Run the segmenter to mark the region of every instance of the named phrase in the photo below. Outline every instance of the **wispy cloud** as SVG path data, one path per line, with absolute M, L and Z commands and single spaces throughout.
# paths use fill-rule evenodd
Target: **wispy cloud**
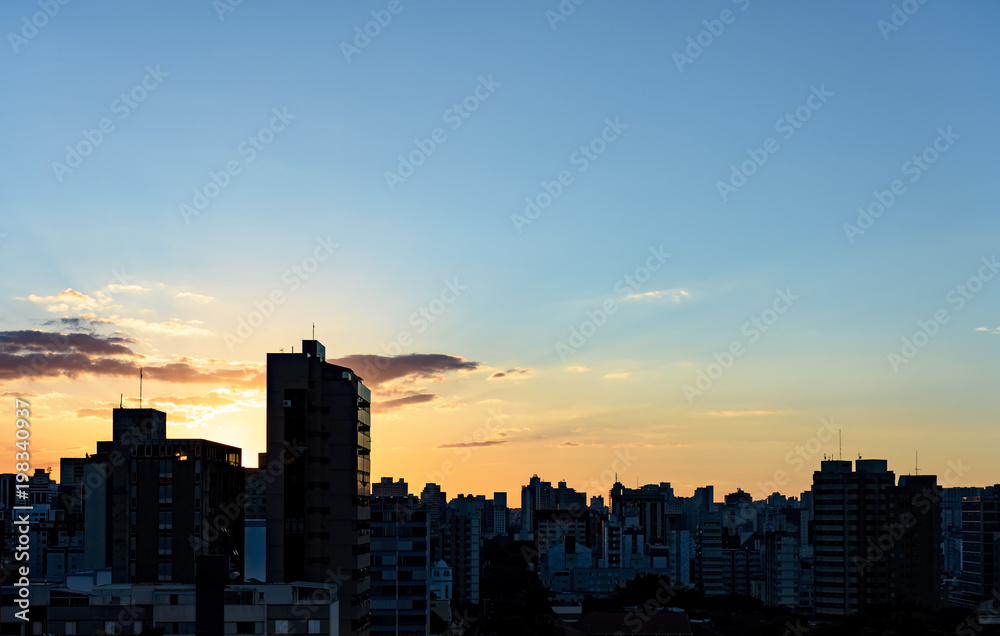
M 628 300 L 652 300 L 665 299 L 677 303 L 690 299 L 690 292 L 683 289 L 678 288 L 674 289 L 651 291 L 638 294 L 633 294 L 627 297 Z
M 465 442 L 446 444 L 442 444 L 434 447 L 438 449 L 455 448 L 480 447 L 483 447 L 499 445 L 507 443 L 507 440 L 487 440 L 489 441 L 475 442 Z
M 566 368 L 568 371 L 581 373 L 591 371 L 592 369 L 587 367 L 578 365 L 568 366 Z
M 217 299 L 211 296 L 199 294 L 192 292 L 180 292 L 175 295 L 175 298 L 182 299 L 188 299 L 200 303 L 208 303 L 213 302 Z
M 513 368 L 503 371 L 498 371 L 493 373 L 488 379 L 497 379 L 515 377 L 522 377 L 530 374 L 535 370 L 528 368 Z
M 624 379 L 630 377 L 630 372 L 619 372 L 606 374 L 603 377 L 607 379 Z
M 404 397 L 383 401 L 377 401 L 373 403 L 372 409 L 376 412 L 384 412 L 398 409 L 409 406 L 426 403 L 436 400 L 438 396 L 432 393 L 416 393 Z
M 784 412 L 780 410 L 725 410 L 723 411 L 712 411 L 708 413 L 708 415 L 718 417 L 731 417 L 754 416 L 758 416 L 771 415 Z
M 1000 335 L 1000 327 L 995 328 L 981 327 L 977 327 L 975 330 L 979 332 L 983 332 L 988 333 L 992 335 Z
M 579 446 L 582 444 L 575 442 L 569 441 L 565 441 L 559 444 L 560 447 L 574 447 Z

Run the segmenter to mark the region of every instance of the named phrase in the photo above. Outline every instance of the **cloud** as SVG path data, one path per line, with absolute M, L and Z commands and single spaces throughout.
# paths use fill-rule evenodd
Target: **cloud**
M 626 300 L 647 300 L 668 299 L 675 303 L 690 299 L 690 294 L 687 290 L 676 288 L 678 289 L 672 289 L 653 291 L 628 296 Z
M 730 417 L 753 416 L 771 415 L 784 412 L 780 410 L 728 410 L 724 411 L 712 411 L 707 414 L 709 415 L 719 417 Z
M 117 316 L 111 316 L 106 319 L 97 319 L 101 323 L 114 325 L 120 327 L 132 329 L 137 331 L 179 336 L 201 336 L 212 335 L 211 331 L 193 325 L 191 321 L 186 324 L 179 319 L 173 318 L 164 322 L 148 322 L 142 319 L 128 318 Z
M 487 440 L 489 441 L 475 442 L 466 442 L 446 444 L 442 444 L 435 447 L 436 449 L 455 448 L 480 447 L 494 446 L 507 443 L 507 440 Z
M 438 379 L 441 374 L 452 371 L 473 371 L 480 368 L 480 364 L 460 357 L 443 354 L 407 354 L 393 357 L 364 354 L 354 354 L 338 359 L 326 359 L 331 363 L 350 368 L 360 375 L 370 387 L 374 387 L 384 383 L 403 378 Z
M 200 303 L 207 303 L 216 301 L 214 297 L 190 292 L 180 292 L 176 294 L 175 298 L 182 299 L 188 299 Z
M 528 368 L 529 369 L 519 368 L 512 368 L 505 371 L 498 371 L 492 374 L 488 379 L 498 379 L 508 377 L 525 376 L 530 374 L 535 370 Z
M 606 374 L 603 377 L 607 379 L 624 379 L 630 377 L 630 372 L 619 372 Z
M 574 447 L 579 446 L 582 444 L 576 442 L 566 441 L 563 442 L 558 445 L 561 447 Z
M 106 289 L 112 293 L 123 292 L 142 292 L 151 291 L 151 288 L 145 288 L 138 285 L 131 284 L 127 285 L 113 283 L 106 286 Z
M 67 287 L 67 289 L 54 296 L 38 296 L 34 294 L 28 295 L 27 301 L 49 305 L 46 311 L 53 312 L 67 311 L 71 307 L 76 311 L 93 310 L 113 302 L 111 297 L 99 291 L 92 297 Z
M 578 372 L 581 373 L 590 371 L 593 369 L 583 366 L 575 365 L 577 366 L 566 366 L 566 370 L 574 372 Z
M 993 329 L 986 327 L 977 327 L 975 330 L 979 332 L 985 332 L 994 335 L 1000 335 L 1000 327 L 994 328 Z
M 107 336 L 83 333 L 65 334 L 30 330 L 0 332 L 0 380 L 27 378 L 36 380 L 98 376 L 117 377 L 136 376 L 141 366 L 145 376 L 154 380 L 179 383 L 207 383 L 222 382 L 237 385 L 263 386 L 264 373 L 259 365 L 245 364 L 240 368 L 209 368 L 204 361 L 186 358 L 157 362 L 137 353 L 129 346 L 140 341 L 133 338 L 115 335 Z
M 400 398 L 383 401 L 377 401 L 373 403 L 373 411 L 378 412 L 382 412 L 394 410 L 408 406 L 430 402 L 438 398 L 437 394 L 427 393 L 417 393 Z

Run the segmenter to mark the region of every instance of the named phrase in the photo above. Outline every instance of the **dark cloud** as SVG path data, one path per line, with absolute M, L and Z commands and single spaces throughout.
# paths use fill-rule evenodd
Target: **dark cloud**
M 406 406 L 430 402 L 438 398 L 437 395 L 430 393 L 419 393 L 404 397 L 385 401 L 376 401 L 373 405 L 373 409 L 378 412 L 382 412 L 394 410 Z
M 81 331 L 93 334 L 97 325 L 115 324 L 111 321 L 102 319 L 89 315 L 86 317 L 79 316 L 75 317 L 63 317 L 57 320 L 51 320 L 40 323 L 46 326 L 54 326 L 61 327 L 72 330 Z
M 117 336 L 98 336 L 90 334 L 77 333 L 63 334 L 33 330 L 0 332 L 0 353 L 14 354 L 48 352 L 77 352 L 85 354 L 118 355 L 135 356 L 134 352 L 126 345 L 138 342 L 136 339 Z
M 438 449 L 453 448 L 482 447 L 498 445 L 507 443 L 509 440 L 489 440 L 491 441 L 475 442 L 467 442 L 447 444 L 442 444 L 437 446 Z
M 263 385 L 264 371 L 250 367 L 223 369 L 203 369 L 188 361 L 169 363 L 158 367 L 140 363 L 144 357 L 128 347 L 139 340 L 116 335 L 108 336 L 80 333 L 51 333 L 32 330 L 0 332 L 0 380 L 56 378 L 75 378 L 88 375 L 119 377 L 136 376 L 142 366 L 144 376 L 159 381 L 179 383 L 206 383 L 221 382 L 234 384 Z
M 493 373 L 488 379 L 498 379 L 506 377 L 529 375 L 534 369 L 514 368 L 503 371 L 498 371 Z
M 576 442 L 566 441 L 561 443 L 560 442 L 559 446 L 567 447 L 571 447 L 580 446 L 581 444 Z
M 472 371 L 479 368 L 480 364 L 460 357 L 443 354 L 407 354 L 393 357 L 363 354 L 354 354 L 338 359 L 326 359 L 332 363 L 350 368 L 363 378 L 366 384 L 373 387 L 386 382 L 406 377 L 430 379 L 451 371 Z

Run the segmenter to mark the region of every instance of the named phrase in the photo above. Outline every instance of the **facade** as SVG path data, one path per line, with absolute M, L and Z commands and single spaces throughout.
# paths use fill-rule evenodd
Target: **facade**
M 1000 554 L 998 550 L 1000 542 L 1000 484 L 983 489 L 981 495 L 965 497 L 962 506 L 962 520 L 963 538 L 961 586 L 962 595 L 965 605 L 971 607 L 982 600 L 991 599 L 1000 582 L 997 575 L 1000 568 Z
M 873 605 L 914 604 L 929 608 L 937 605 L 941 566 L 940 531 L 940 497 L 934 476 L 903 476 L 896 487 L 894 473 L 888 470 L 886 461 L 858 459 L 853 470 L 849 461 L 822 461 L 821 470 L 815 472 L 812 492 L 814 515 L 814 548 L 815 606 L 817 614 L 834 615 L 850 615 Z
M 161 633 L 182 636 L 201 634 L 311 634 L 339 636 L 339 608 L 335 586 L 308 583 L 223 585 L 197 584 L 144 584 L 112 583 L 110 570 L 71 575 L 64 584 L 32 584 L 31 589 L 30 625 L 40 634 L 147 634 L 149 629 L 162 629 Z M 0 612 L 0 633 L 20 634 L 23 622 L 14 616 L 17 606 L 5 604 Z M 6 598 L 14 590 L 5 586 L 2 592 Z
M 194 583 L 197 575 L 196 560 L 199 556 L 225 556 L 229 561 L 227 574 L 231 581 L 242 580 L 244 564 L 244 527 L 243 498 L 245 479 L 240 448 L 200 439 L 170 439 L 166 437 L 166 414 L 155 409 L 113 409 L 113 441 L 97 443 L 97 452 L 86 459 L 83 467 L 84 513 L 84 542 L 83 569 L 112 567 L 113 583 Z
M 341 633 L 368 635 L 370 619 L 370 410 L 371 392 L 351 369 L 325 362 L 325 348 L 316 340 L 304 340 L 301 353 L 268 353 L 267 358 L 267 456 L 269 464 L 281 457 L 284 470 L 267 487 L 267 581 L 272 582 L 312 581 L 321 583 L 331 581 L 339 582 Z
M 427 510 L 416 497 L 405 494 L 401 495 L 372 496 L 371 512 L 371 636 L 426 636 L 430 625 L 430 590 L 428 577 L 430 561 L 429 530 Z
M 443 535 L 443 561 L 451 566 L 453 578 L 453 599 L 456 605 L 466 607 L 480 605 L 480 585 L 482 573 L 482 564 L 481 560 L 482 544 L 481 517 L 476 502 L 456 502 L 449 512 L 448 526 Z

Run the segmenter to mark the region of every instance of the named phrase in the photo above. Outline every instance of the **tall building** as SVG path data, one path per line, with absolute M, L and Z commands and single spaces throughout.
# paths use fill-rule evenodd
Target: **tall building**
M 476 499 L 455 499 L 449 506 L 447 529 L 443 533 L 443 560 L 452 567 L 453 583 L 453 600 L 456 605 L 463 607 L 478 606 L 480 602 L 480 584 L 482 572 L 482 564 L 481 560 L 482 546 L 481 504 Z
M 435 562 L 440 561 L 443 555 L 442 540 L 442 529 L 447 527 L 447 497 L 439 485 L 432 483 L 426 483 L 420 495 L 421 503 L 427 507 L 428 515 L 428 521 L 430 529 L 431 557 Z
M 639 525 L 645 529 L 649 542 L 656 544 L 665 543 L 668 539 L 668 530 L 666 526 L 666 511 L 668 502 L 674 498 L 673 490 L 670 483 L 666 482 L 656 485 L 649 484 L 636 489 L 625 488 L 621 483 L 616 482 L 610 492 L 610 512 L 620 517 L 624 516 L 626 507 L 635 508 L 639 517 Z
M 370 391 L 351 369 L 325 362 L 325 348 L 316 340 L 304 340 L 301 353 L 268 353 L 267 358 L 267 457 L 269 464 L 282 457 L 283 471 L 267 486 L 267 581 L 272 582 L 335 582 L 339 585 L 341 634 L 369 635 L 370 603 Z
M 430 589 L 428 577 L 430 566 L 429 529 L 427 509 L 418 498 L 407 493 L 386 495 L 378 495 L 378 484 L 375 484 L 376 492 L 371 501 L 371 636 L 426 636 L 430 627 Z M 394 492 L 399 492 L 399 484 L 392 484 Z
M 111 567 L 113 583 L 195 583 L 197 576 L 196 559 L 200 556 L 226 557 L 229 563 L 228 581 L 242 581 L 244 566 L 244 520 L 243 497 L 245 481 L 240 448 L 200 439 L 171 439 L 166 436 L 166 413 L 152 409 L 117 409 L 113 410 L 113 440 L 97 442 L 97 452 L 86 459 L 83 469 L 84 508 L 84 565 L 88 568 Z
M 941 567 L 939 498 L 935 476 L 904 476 L 896 487 L 894 472 L 887 470 L 887 461 L 858 459 L 853 472 L 850 461 L 825 460 L 813 476 L 815 606 L 817 614 L 850 615 L 874 605 L 913 603 L 928 607 L 936 606 Z
M 1000 553 L 998 549 L 1000 542 L 1000 484 L 982 489 L 981 495 L 964 497 L 962 515 L 963 543 L 962 558 L 962 588 L 967 606 L 972 607 L 981 600 L 991 599 L 1000 584 L 997 571 L 1000 567 Z
M 487 523 L 486 538 L 491 538 L 499 536 L 507 536 L 508 526 L 508 519 L 507 496 L 507 492 L 494 492 L 494 496 L 492 500 L 487 500 Z

